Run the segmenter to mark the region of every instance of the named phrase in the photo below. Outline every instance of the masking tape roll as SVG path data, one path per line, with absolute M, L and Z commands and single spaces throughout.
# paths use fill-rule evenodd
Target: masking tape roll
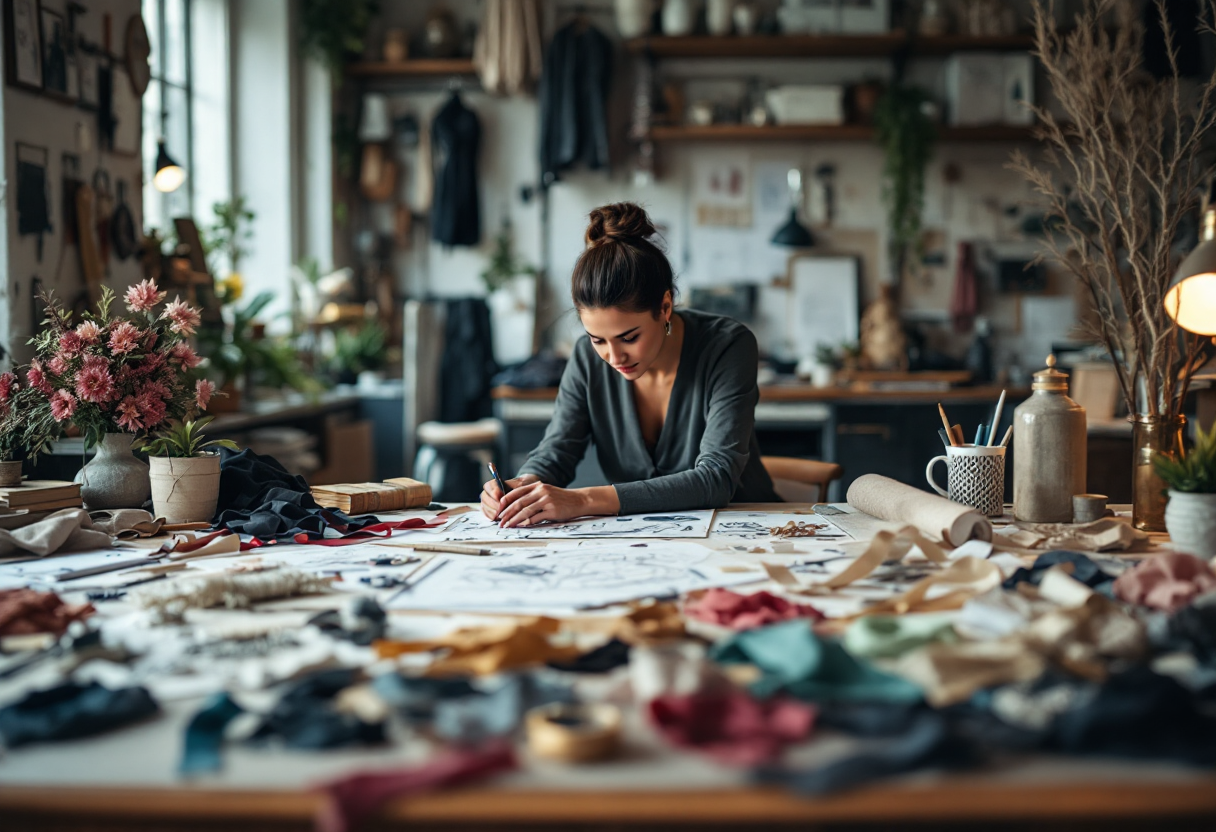
M 531 752 L 539 757 L 567 762 L 586 762 L 605 759 L 616 755 L 620 742 L 621 712 L 614 706 L 602 703 L 582 704 L 553 703 L 528 710 L 525 719 L 527 743 Z

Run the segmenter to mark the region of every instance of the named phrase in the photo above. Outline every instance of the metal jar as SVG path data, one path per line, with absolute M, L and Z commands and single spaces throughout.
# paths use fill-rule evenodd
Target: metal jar
M 1016 408 L 1014 415 L 1014 514 L 1018 520 L 1037 523 L 1072 522 L 1072 496 L 1086 492 L 1087 441 L 1085 409 L 1068 396 L 1068 375 L 1055 369 L 1055 356 L 1048 356 L 1046 369 L 1035 373 L 1031 397 Z

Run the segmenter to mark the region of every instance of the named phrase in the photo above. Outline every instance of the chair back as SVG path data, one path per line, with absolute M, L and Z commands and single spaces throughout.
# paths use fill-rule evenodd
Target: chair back
M 812 503 L 826 501 L 829 485 L 843 476 L 843 468 L 840 464 L 798 458 L 786 457 L 764 456 L 761 461 L 773 481 L 776 493 L 786 502 Z

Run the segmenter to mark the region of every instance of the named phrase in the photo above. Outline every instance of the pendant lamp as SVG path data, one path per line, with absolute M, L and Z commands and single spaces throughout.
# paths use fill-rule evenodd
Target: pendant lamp
M 1197 334 L 1216 337 L 1216 200 L 1212 199 L 1216 191 L 1216 180 L 1207 201 L 1202 223 L 1201 242 L 1182 262 L 1171 282 L 1164 301 L 1167 314 L 1182 328 Z
M 790 207 L 788 220 L 775 233 L 771 240 L 771 244 L 794 248 L 807 248 L 814 245 L 814 237 L 808 228 L 798 220 L 798 206 L 801 201 L 802 190 L 800 169 L 789 169 L 787 176 L 787 183 L 790 193 Z
M 153 185 L 159 192 L 168 193 L 175 191 L 183 184 L 186 175 L 184 170 L 167 152 L 165 142 L 162 138 L 158 143 L 158 148 L 155 173 L 153 179 Z

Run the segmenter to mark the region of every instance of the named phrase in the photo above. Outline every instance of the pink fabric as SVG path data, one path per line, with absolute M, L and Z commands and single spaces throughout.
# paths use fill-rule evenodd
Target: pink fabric
M 707 591 L 699 598 L 686 602 L 683 613 L 688 617 L 740 630 L 751 629 L 794 618 L 808 618 L 814 621 L 824 620 L 824 615 L 814 607 L 794 603 L 784 598 L 765 591 L 744 595 L 726 589 L 716 588 Z
M 1216 575 L 1206 561 L 1189 554 L 1174 553 L 1150 556 L 1118 577 L 1113 586 L 1116 597 L 1128 602 L 1170 612 L 1187 605 L 1198 596 L 1216 589 Z
M 703 752 L 723 763 L 741 766 L 751 766 L 774 760 L 788 744 L 801 740 L 809 735 L 817 712 L 813 707 L 791 699 L 756 700 L 740 691 L 726 694 L 706 694 L 658 697 L 649 703 L 649 715 L 656 728 L 673 745 Z
M 350 832 L 392 799 L 457 786 L 515 768 L 517 763 L 513 749 L 506 743 L 496 742 L 479 749 L 453 751 L 414 768 L 377 772 L 359 773 L 319 786 L 327 798 L 318 811 L 316 826 L 317 832 Z

